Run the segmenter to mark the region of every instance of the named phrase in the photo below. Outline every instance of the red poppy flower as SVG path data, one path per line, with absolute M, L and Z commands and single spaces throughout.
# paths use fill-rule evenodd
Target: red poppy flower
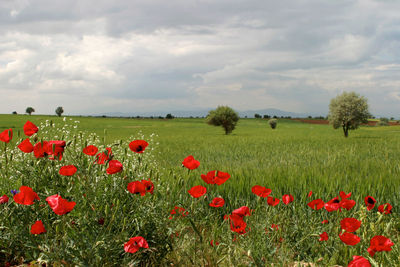
M 129 146 L 130 150 L 136 153 L 143 153 L 148 145 L 148 143 L 146 141 L 142 140 L 135 140 L 131 142 L 130 141 Z
M 8 202 L 9 201 L 9 197 L 6 195 L 4 195 L 0 197 L 0 204 L 4 204 Z
M 250 216 L 250 211 L 249 207 L 245 206 L 243 206 L 239 208 L 234 210 L 233 212 L 232 210 L 232 214 L 238 215 L 238 216 L 242 217 L 246 216 Z
M 27 139 L 26 139 L 19 144 L 18 147 L 22 152 L 26 153 L 30 153 L 32 152 L 34 148 L 29 139 L 28 137 Z
M 209 172 L 208 171 L 207 175 L 201 174 L 201 176 L 202 180 L 208 184 L 215 184 L 220 185 L 224 183 L 230 178 L 230 174 L 225 172 L 217 171 L 214 170 Z M 214 174 L 218 173 L 217 174 L 217 175 Z
M 332 199 L 326 203 L 325 204 L 324 206 L 327 211 L 330 212 L 335 211 L 339 209 L 340 211 L 340 202 L 338 197 L 336 197 Z
M 294 197 L 290 194 L 288 194 L 290 195 L 286 194 L 282 196 L 282 200 L 285 205 L 287 205 L 292 202 L 294 201 Z
M 212 240 L 211 239 L 210 244 L 211 247 L 218 246 L 220 243 L 216 241 Z
M 312 201 L 307 204 L 309 207 L 315 210 L 318 210 L 323 208 L 325 203 L 324 202 L 322 199 L 316 199 Z
M 133 253 L 137 252 L 140 248 L 149 248 L 147 241 L 142 237 L 140 236 L 135 236 L 137 237 L 130 238 L 130 240 L 126 243 L 124 244 L 124 248 L 125 252 L 129 253 Z
M 21 186 L 19 189 L 20 192 L 15 195 L 14 196 L 13 198 L 16 203 L 24 205 L 32 205 L 34 202 L 34 200 L 40 200 L 36 192 L 33 191 L 32 188 L 31 188 L 27 186 Z
M 341 209 L 342 208 L 346 208 L 344 209 L 349 210 L 351 209 L 355 206 L 356 202 L 353 200 L 346 199 L 342 199 L 339 204 L 340 204 Z
M 62 140 L 50 140 L 52 141 L 48 141 L 47 147 L 45 147 L 45 150 L 48 155 L 50 155 L 49 159 L 54 160 L 57 156 L 59 161 L 60 160 L 61 160 L 63 155 L 64 149 L 66 145 L 66 142 Z
M 170 211 L 171 216 L 168 218 L 171 219 L 174 217 L 172 215 L 178 214 L 182 216 L 183 217 L 187 216 L 188 214 L 188 212 L 182 207 L 175 206 L 173 210 Z
M 38 132 L 38 127 L 36 125 L 29 121 L 27 121 L 23 127 L 24 134 L 28 136 L 32 136 L 34 134 Z
M 153 194 L 154 188 L 154 184 L 149 180 L 141 180 L 141 183 L 145 186 L 146 192 L 150 192 L 149 193 Z
M 244 223 L 243 217 L 240 216 L 236 214 L 233 214 L 229 216 L 230 220 L 230 224 L 231 230 L 239 234 L 244 234 L 246 233 L 246 229 L 247 225 L 245 221 Z
M 353 246 L 359 243 L 361 238 L 354 234 L 346 232 L 345 232 L 341 234 L 339 234 L 340 239 L 345 243 L 345 244 Z
M 71 176 L 75 174 L 77 170 L 77 168 L 73 165 L 65 165 L 67 166 L 62 166 L 59 171 L 59 174 L 63 176 Z
M 308 198 L 312 196 L 313 192 L 311 191 L 310 190 L 307 196 Z
M 88 146 L 83 149 L 83 153 L 90 156 L 94 156 L 98 151 L 98 148 L 97 147 L 93 145 L 90 145 Z
M 46 199 L 50 207 L 57 215 L 62 215 L 71 212 L 76 204 L 76 202 L 70 201 L 72 202 L 66 201 L 68 200 L 62 198 L 60 195 L 56 194 L 48 197 Z
M 135 182 L 130 182 L 127 187 L 127 189 L 130 193 L 137 194 L 141 194 L 139 195 L 144 196 L 146 192 L 146 188 L 144 184 L 142 182 L 138 181 L 133 181 Z
M 117 160 L 112 160 L 110 161 L 109 162 L 109 166 L 106 171 L 108 175 L 109 174 L 114 174 L 122 171 L 123 167 L 122 163 Z
M 47 145 L 47 141 L 42 141 L 44 142 L 39 142 L 34 145 L 34 150 L 33 148 L 34 156 L 37 158 L 41 158 L 47 155 L 46 153 L 45 155 L 45 151 L 43 147 L 43 146 Z
M 328 220 L 324 220 L 320 223 L 325 224 L 329 223 L 329 221 Z
M 268 196 L 270 193 L 271 195 L 272 190 L 268 188 L 258 185 L 256 185 L 252 187 L 252 192 L 258 196 L 264 198 Z
M 385 237 L 386 236 L 374 236 L 370 241 L 370 246 L 367 250 L 372 258 L 374 256 L 376 252 L 383 251 L 390 251 L 392 250 L 391 246 L 395 245 L 394 244 L 390 239 Z
M 267 204 L 270 206 L 275 206 L 279 204 L 280 200 L 281 199 L 270 197 L 270 195 L 267 199 Z
M 373 197 L 369 196 L 365 197 L 364 201 L 367 206 L 367 210 L 370 210 L 374 208 L 376 201 Z
M 217 175 L 214 179 L 215 184 L 220 185 L 224 183 L 230 178 L 230 174 L 226 172 L 217 171 Z
M 378 206 L 378 211 L 381 213 L 386 214 L 390 214 L 392 209 L 392 205 L 388 203 Z
M 348 232 L 354 232 L 358 229 L 359 229 L 361 225 L 361 221 L 358 220 L 354 218 L 345 218 L 341 220 L 340 224 L 342 229 Z
M 279 230 L 279 225 L 275 224 L 271 224 L 271 229 L 274 230 Z
M 45 229 L 43 224 L 41 220 L 38 221 L 36 221 L 31 227 L 31 231 L 30 229 L 31 234 L 41 234 L 46 232 L 46 229 Z
M 215 197 L 209 205 L 209 206 L 214 207 L 221 207 L 225 204 L 225 200 L 223 198 Z
M 189 191 L 188 189 L 188 191 L 191 196 L 195 198 L 198 198 L 204 195 L 207 191 L 206 187 L 200 185 L 192 187 Z
M 353 256 L 353 260 L 349 263 L 347 267 L 371 267 L 370 261 L 365 258 L 361 256 Z
M 7 129 L 0 133 L 0 141 L 7 143 L 9 143 L 12 139 L 13 135 L 13 131 L 10 127 L 10 129 Z
M 105 162 L 109 159 L 107 155 L 105 153 L 101 152 L 100 154 L 99 152 L 96 156 L 96 161 L 95 161 L 96 163 L 101 165 L 104 164 L 105 164 Z
M 326 233 L 328 232 L 323 232 L 323 233 L 318 236 L 320 236 L 319 241 L 327 241 L 329 238 L 328 234 Z
M 184 159 L 182 163 L 184 167 L 189 168 L 187 169 L 192 170 L 198 168 L 200 166 L 200 162 L 194 159 L 195 158 L 191 155 L 190 155 Z
M 105 152 L 98 153 L 96 156 L 96 160 L 95 162 L 100 165 L 105 164 L 106 161 L 110 160 L 113 156 L 112 151 L 110 147 L 107 147 Z
M 352 194 L 351 192 L 347 194 L 343 191 L 340 191 L 339 196 L 340 194 L 341 199 L 345 199 L 349 198 Z
M 216 171 L 214 170 L 212 171 L 210 171 L 206 174 L 208 175 L 201 174 L 201 178 L 205 183 L 210 184 L 215 184 L 214 179 L 215 179 L 215 175 Z

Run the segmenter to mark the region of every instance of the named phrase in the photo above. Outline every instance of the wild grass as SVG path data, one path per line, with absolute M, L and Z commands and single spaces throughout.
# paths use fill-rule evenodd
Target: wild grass
M 0 246 L 4 261 L 31 260 L 82 265 L 153 264 L 183 266 L 233 266 L 246 265 L 269 266 L 273 263 L 285 266 L 299 262 L 315 263 L 325 266 L 337 264 L 345 265 L 356 255 L 366 256 L 370 238 L 375 235 L 386 235 L 396 244 L 391 252 L 381 252 L 369 261 L 386 266 L 398 266 L 400 261 L 398 244 L 400 225 L 399 215 L 400 127 L 364 127 L 350 132 L 348 138 L 343 138 L 343 133 L 326 125 L 306 124 L 289 120 L 279 120 L 276 129 L 272 130 L 265 119 L 242 119 L 231 135 L 225 135 L 222 128 L 206 125 L 203 119 L 175 119 L 171 120 L 73 117 L 66 120 L 71 126 L 59 132 L 53 130 L 48 132 L 46 138 L 57 136 L 73 143 L 62 162 L 39 161 L 14 149 L 16 165 L 10 169 L 11 175 L 5 176 L 3 166 L 0 193 L 6 194 L 23 184 L 32 186 L 42 199 L 43 208 L 39 203 L 33 207 L 21 207 L 14 203 L 0 207 L 2 217 L 9 218 L 0 223 Z M 115 144 L 115 155 L 124 162 L 124 172 L 113 176 L 104 175 L 104 169 L 89 167 L 91 162 L 80 153 L 84 145 L 93 143 L 103 147 Z M 28 119 L 37 125 L 50 120 L 57 125 L 64 125 L 63 118 L 45 116 L 11 115 L 0 115 L 0 132 L 9 128 L 14 128 L 14 138 L 8 149 L 21 141 L 23 137 L 22 126 Z M 337 196 L 340 191 L 351 192 L 356 204 L 353 210 L 329 213 L 325 210 L 314 211 L 305 204 L 318 197 L 327 201 Z M 345 217 L 363 218 L 362 227 L 357 233 L 363 241 L 353 247 L 344 245 L 338 237 L 340 220 Z M 223 216 L 242 206 L 247 206 L 255 211 L 245 220 L 251 229 L 246 235 L 235 237 Z M 54 192 L 66 195 L 78 202 L 76 210 L 62 217 L 52 214 L 43 199 Z M 293 194 L 295 201 L 286 206 L 281 203 L 275 207 L 268 206 L 265 199 L 261 199 L 250 191 L 253 185 L 261 185 L 272 189 L 272 196 L 279 198 L 284 194 Z M 142 197 L 126 193 L 126 183 L 142 179 L 151 178 L 156 186 L 154 195 Z M 123 253 L 123 243 L 136 234 L 148 238 L 150 249 L 133 255 Z M 143 138 L 150 141 L 148 155 L 141 166 L 127 146 L 132 139 Z M 230 173 L 231 178 L 221 186 L 206 185 L 199 177 L 212 169 Z M 393 214 L 383 216 L 374 210 L 369 212 L 365 209 L 364 196 L 372 195 L 380 204 L 389 203 L 393 205 Z M 82 166 L 79 176 L 72 181 L 57 175 L 59 165 L 68 163 Z M 34 237 L 29 234 L 29 225 L 38 217 L 48 218 L 47 235 Z M 195 185 L 204 185 L 208 189 L 207 198 L 193 199 L 186 191 Z M 189 172 L 180 165 L 187 155 L 192 155 L 202 163 L 199 168 Z M 190 216 L 168 220 L 169 212 L 176 205 L 189 210 Z M 226 204 L 221 208 L 212 208 L 207 205 L 216 196 L 224 197 Z M 331 236 L 327 242 L 318 242 L 319 234 L 325 231 Z M 210 239 L 220 242 L 219 246 L 209 246 Z M 106 218 L 103 227 L 96 222 L 101 218 Z M 327 226 L 320 223 L 325 219 L 331 221 Z M 280 226 L 278 230 L 271 229 L 272 223 Z M 313 192 L 312 198 L 306 197 L 309 191 Z

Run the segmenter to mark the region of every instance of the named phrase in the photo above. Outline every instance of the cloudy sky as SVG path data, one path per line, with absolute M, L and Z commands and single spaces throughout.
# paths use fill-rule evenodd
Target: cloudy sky
M 288 111 L 323 115 L 327 113 L 330 99 L 344 91 L 354 91 L 368 98 L 371 112 L 375 115 L 400 117 L 400 1 L 392 0 L 229 0 L 46 0 L 0 0 L 0 113 L 24 112 L 27 106 L 33 106 L 38 114 L 53 114 L 56 106 L 63 106 L 66 114 L 95 114 L 107 112 L 171 111 L 212 108 L 218 105 L 228 105 L 238 110 L 274 108 Z

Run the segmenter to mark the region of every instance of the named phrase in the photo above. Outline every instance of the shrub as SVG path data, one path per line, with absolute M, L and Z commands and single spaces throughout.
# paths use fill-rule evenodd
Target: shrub
M 377 126 L 389 126 L 389 119 L 384 117 L 380 118 L 380 119 L 377 124 Z
M 275 119 L 270 119 L 268 122 L 271 128 L 274 129 L 276 128 L 277 124 L 277 120 Z

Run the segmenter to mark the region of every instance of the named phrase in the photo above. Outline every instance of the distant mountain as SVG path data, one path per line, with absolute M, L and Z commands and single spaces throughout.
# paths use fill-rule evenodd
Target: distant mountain
M 127 113 L 119 112 L 109 112 L 101 114 L 95 114 L 92 116 L 97 116 L 120 117 L 134 117 L 138 116 L 145 117 L 158 117 L 160 116 L 165 117 L 169 113 L 176 117 L 205 117 L 212 108 L 207 109 L 189 110 L 184 110 L 168 111 L 168 110 L 161 112 L 162 111 L 148 112 L 131 112 Z M 288 117 L 286 116 L 295 117 L 306 117 L 310 115 L 314 116 L 318 116 L 320 115 L 289 112 L 277 109 L 270 108 L 268 109 L 254 110 L 238 111 L 240 117 L 245 118 L 243 117 L 254 118 L 254 114 L 260 114 L 261 116 L 265 115 L 281 117 L 281 116 Z
M 310 114 L 299 113 L 283 111 L 278 109 L 268 108 L 270 109 L 255 110 L 239 111 L 239 113 L 240 117 L 244 117 L 246 116 L 249 118 L 254 118 L 254 115 L 257 114 L 262 115 L 260 116 L 267 115 L 268 115 L 272 117 L 275 116 L 280 117 L 282 116 L 287 117 L 289 116 L 294 118 L 297 117 L 306 117 L 310 115 Z

